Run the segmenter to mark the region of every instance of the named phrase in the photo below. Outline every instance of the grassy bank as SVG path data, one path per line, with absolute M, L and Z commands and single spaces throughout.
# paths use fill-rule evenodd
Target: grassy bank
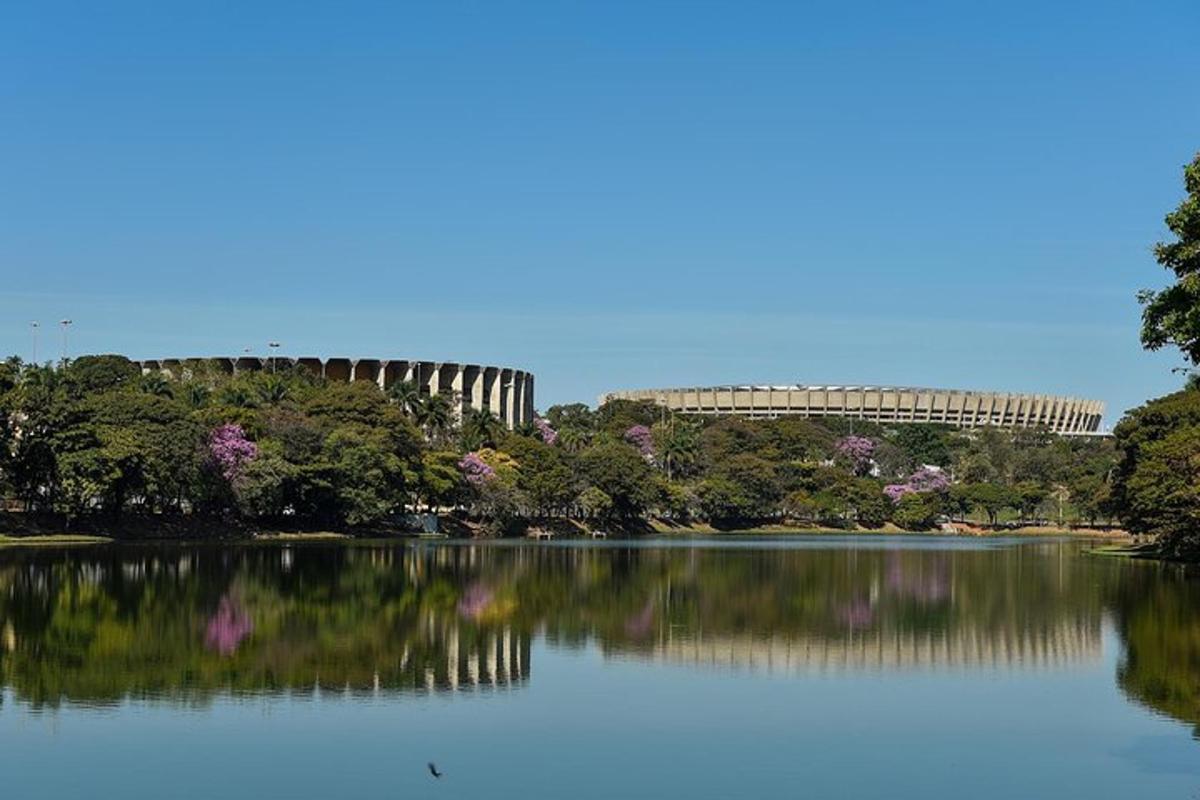
M 11 547 L 78 545 L 104 544 L 113 541 L 110 537 L 70 534 L 47 534 L 24 536 L 11 536 L 0 534 L 0 548 Z

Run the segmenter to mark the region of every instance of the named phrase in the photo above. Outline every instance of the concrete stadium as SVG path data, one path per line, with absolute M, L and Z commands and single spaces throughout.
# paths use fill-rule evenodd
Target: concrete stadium
M 682 413 L 772 418 L 791 415 L 805 417 L 833 416 L 867 420 L 883 424 L 910 423 L 941 423 L 960 428 L 975 428 L 993 426 L 1010 428 L 1043 427 L 1061 435 L 1093 435 L 1099 433 L 1104 410 L 1103 401 L 1060 396 L 920 388 L 868 386 L 783 386 L 729 385 L 723 386 L 613 391 L 604 395 L 599 400 L 622 399 L 653 402 Z
M 300 368 L 331 381 L 371 381 L 385 390 L 398 381 L 412 381 L 423 395 L 448 395 L 457 399 L 455 410 L 459 415 L 471 409 L 488 409 L 511 428 L 532 421 L 534 417 L 534 375 L 526 371 L 505 367 L 458 363 L 395 359 L 288 357 L 235 357 L 175 358 L 135 361 L 145 373 L 158 371 L 177 377 L 209 367 L 230 374 Z

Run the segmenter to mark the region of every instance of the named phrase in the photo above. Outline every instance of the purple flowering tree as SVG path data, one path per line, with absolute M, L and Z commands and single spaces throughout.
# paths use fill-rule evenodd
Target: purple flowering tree
M 921 467 L 908 478 L 907 482 L 916 492 L 941 492 L 949 489 L 950 481 L 948 477 L 943 471 L 926 467 Z
M 906 495 L 916 493 L 943 492 L 948 490 L 950 485 L 949 477 L 943 471 L 927 467 L 922 467 L 913 473 L 902 483 L 884 486 L 884 493 L 895 503 L 899 503 L 900 499 Z
M 836 451 L 850 462 L 855 473 L 861 475 L 868 471 L 875 452 L 876 444 L 872 439 L 860 436 L 850 435 L 838 441 L 836 445 Z
M 558 437 L 557 431 L 544 419 L 539 416 L 535 416 L 533 422 L 543 442 L 548 445 L 554 445 Z
M 496 474 L 494 468 L 488 464 L 475 452 L 469 452 L 461 459 L 458 466 L 466 481 L 473 486 L 480 487 L 494 478 Z
M 224 424 L 214 429 L 210 434 L 208 445 L 210 458 L 225 479 L 232 483 L 241 476 L 245 466 L 258 456 L 258 446 L 247 438 L 241 426 L 236 424 Z
M 643 425 L 634 425 L 625 432 L 624 437 L 625 441 L 631 444 L 645 457 L 653 456 L 654 452 L 653 436 L 650 428 Z

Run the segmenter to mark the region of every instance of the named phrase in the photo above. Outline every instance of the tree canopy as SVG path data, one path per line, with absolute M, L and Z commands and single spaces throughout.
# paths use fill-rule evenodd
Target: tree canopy
M 1167 345 L 1176 346 L 1193 365 L 1200 364 L 1200 152 L 1192 162 L 1184 168 L 1184 184 L 1186 196 L 1179 206 L 1165 217 L 1165 223 L 1175 239 L 1156 244 L 1154 254 L 1159 264 L 1173 273 L 1175 282 L 1162 290 L 1145 290 L 1138 295 L 1143 307 L 1142 343 L 1147 349 L 1156 350 Z

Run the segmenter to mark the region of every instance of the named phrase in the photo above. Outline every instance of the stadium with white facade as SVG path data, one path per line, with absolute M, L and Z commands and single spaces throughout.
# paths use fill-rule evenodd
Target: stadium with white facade
M 626 390 L 609 392 L 600 398 L 601 402 L 613 399 L 650 401 L 682 413 L 770 418 L 785 416 L 816 417 L 831 416 L 861 419 L 883 424 L 908 423 L 940 423 L 960 428 L 999 427 L 1013 428 L 1041 427 L 1063 435 L 1086 435 L 1099 433 L 1104 410 L 1103 401 L 1052 395 L 880 386 L 785 386 L 731 385 L 724 386 Z

